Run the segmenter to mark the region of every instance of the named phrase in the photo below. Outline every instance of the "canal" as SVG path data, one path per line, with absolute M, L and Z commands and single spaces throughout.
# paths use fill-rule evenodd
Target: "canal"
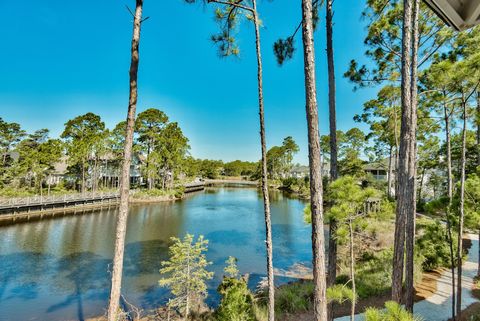
M 109 294 L 109 271 L 113 250 L 115 226 L 115 208 L 88 214 L 53 218 L 0 227 L 0 321 L 47 320 L 81 320 L 104 314 Z M 124 271 L 123 292 L 129 301 L 147 310 L 164 303 L 168 296 L 168 291 L 158 286 L 160 262 L 168 257 L 168 245 L 172 236 L 182 237 L 186 233 L 203 236 L 210 241 L 207 259 L 213 263 L 210 268 L 215 272 L 215 278 L 209 282 L 208 304 L 214 305 L 219 301 L 215 290 L 221 280 L 225 260 L 230 256 L 237 256 L 240 273 L 250 273 L 250 285 L 253 289 L 266 273 L 264 234 L 265 229 L 261 194 L 254 188 L 217 187 L 196 193 L 179 202 L 131 206 L 128 224 Z M 310 266 L 311 255 L 310 227 L 303 222 L 303 202 L 276 191 L 271 193 L 271 201 L 275 268 L 288 270 L 298 262 Z M 277 282 L 287 282 L 287 278 L 278 278 Z

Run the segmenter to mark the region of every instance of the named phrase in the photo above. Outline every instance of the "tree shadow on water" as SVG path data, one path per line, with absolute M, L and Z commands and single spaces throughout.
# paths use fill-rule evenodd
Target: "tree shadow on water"
M 127 244 L 125 248 L 124 269 L 124 276 L 130 276 L 135 277 L 144 274 L 158 274 L 161 267 L 161 262 L 168 259 L 168 255 L 169 243 L 162 240 L 150 240 L 146 241 L 141 241 Z
M 108 267 L 111 261 L 91 252 L 81 252 L 75 253 L 65 256 L 58 261 L 58 265 L 56 269 L 58 279 L 55 283 L 57 287 L 70 294 L 66 296 L 65 300 L 51 306 L 47 309 L 47 313 L 54 312 L 58 310 L 66 308 L 76 304 L 76 312 L 78 320 L 84 321 L 84 300 L 107 300 L 110 286 L 110 275 L 108 271 Z
M 54 265 L 55 259 L 53 256 L 35 252 L 24 252 L 22 253 L 13 253 L 0 256 L 0 303 L 9 300 L 16 299 L 20 299 L 25 301 L 34 299 L 38 297 L 39 287 L 39 280 L 42 278 L 47 278 L 52 275 L 52 271 L 49 267 Z M 6 291 L 12 283 L 14 287 Z

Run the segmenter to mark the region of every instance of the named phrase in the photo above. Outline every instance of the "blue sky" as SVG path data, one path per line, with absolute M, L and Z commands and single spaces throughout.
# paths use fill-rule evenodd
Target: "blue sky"
M 11 122 L 18 122 L 28 131 L 49 127 L 53 136 L 59 136 L 66 120 L 90 111 L 99 114 L 110 128 L 125 118 L 128 100 L 128 73 L 130 57 L 131 17 L 124 5 L 134 6 L 134 0 L 109 0 L 59 1 L 16 0 L 12 1 L 0 1 L 2 40 L 0 56 L 0 117 Z M 256 160 L 260 158 L 256 72 L 253 26 L 248 23 L 241 24 L 238 36 L 241 51 L 240 58 L 219 58 L 215 47 L 208 38 L 218 30 L 212 15 L 213 5 L 189 5 L 180 0 L 144 0 L 144 14 L 151 17 L 143 25 L 140 50 L 139 93 L 138 112 L 153 107 L 164 110 L 172 121 L 178 121 L 185 134 L 190 139 L 191 153 L 194 157 L 230 160 Z M 307 137 L 304 101 L 303 57 L 301 53 L 301 37 L 296 38 L 297 51 L 294 59 L 281 68 L 276 63 L 272 49 L 275 40 L 290 34 L 300 20 L 300 0 L 259 0 L 259 10 L 265 27 L 261 31 L 264 66 L 264 82 L 267 140 L 269 146 L 281 144 L 284 137 L 292 135 L 301 148 L 295 162 L 307 163 Z M 353 93 L 353 86 L 342 76 L 352 58 L 364 61 L 365 22 L 360 18 L 364 0 L 335 1 L 335 50 L 337 85 L 338 128 L 344 130 L 356 125 L 351 118 L 361 110 L 363 102 L 376 93 L 365 88 Z M 327 75 L 324 24 L 316 32 L 317 77 L 321 133 L 328 133 Z M 323 24 L 325 12 L 321 10 L 321 20 Z

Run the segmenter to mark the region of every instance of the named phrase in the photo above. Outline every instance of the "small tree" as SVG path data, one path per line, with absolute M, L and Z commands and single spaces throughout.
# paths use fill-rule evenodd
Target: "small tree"
M 190 234 L 186 234 L 183 240 L 173 237 L 171 239 L 174 243 L 169 247 L 170 260 L 162 262 L 162 268 L 159 272 L 167 276 L 159 280 L 159 286 L 171 288 L 170 289 L 175 298 L 169 302 L 169 306 L 174 308 L 184 315 L 184 320 L 188 319 L 193 303 L 200 304 L 207 296 L 207 287 L 205 282 L 213 277 L 213 273 L 205 269 L 212 263 L 207 261 L 205 253 L 208 249 L 208 242 L 201 234 L 194 243 L 194 236 Z
M 239 272 L 236 263 L 237 259 L 233 257 L 230 257 L 226 262 L 227 265 L 223 271 L 227 274 L 224 277 L 222 282 L 218 288 L 218 291 L 222 296 L 221 302 L 216 312 L 216 321 L 254 321 L 255 319 L 253 307 L 253 295 L 249 290 L 247 284 L 247 279 L 243 277 L 238 279 Z
M 355 272 L 354 231 L 363 228 L 364 219 L 367 214 L 364 210 L 364 204 L 374 193 L 374 189 L 362 189 L 355 178 L 348 176 L 344 176 L 331 183 L 330 188 L 330 199 L 334 202 L 327 214 L 327 218 L 330 220 L 334 219 L 337 223 L 337 230 L 336 236 L 339 243 L 348 243 L 349 251 L 350 280 L 352 291 L 351 301 L 352 303 L 350 320 L 354 321 L 356 297 Z

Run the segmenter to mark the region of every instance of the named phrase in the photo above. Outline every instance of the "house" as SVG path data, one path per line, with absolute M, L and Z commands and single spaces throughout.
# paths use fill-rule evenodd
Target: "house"
M 383 181 L 387 181 L 388 179 L 388 169 L 389 161 L 388 159 L 384 159 L 382 160 L 366 163 L 363 168 L 366 174 L 368 175 L 368 174 L 372 175 L 375 180 Z
M 294 178 L 301 179 L 309 176 L 309 168 L 308 166 L 298 165 L 294 165 L 290 171 L 289 176 Z
M 94 170 L 94 166 L 89 166 L 88 175 L 88 180 L 87 182 L 88 186 L 92 186 L 92 177 L 96 176 L 103 186 L 114 187 L 118 187 L 119 185 L 121 174 L 121 161 L 112 154 L 106 154 L 96 160 L 96 171 Z M 68 156 L 63 156 L 60 161 L 54 164 L 54 170 L 47 178 L 46 183 L 49 185 L 56 185 L 63 181 L 68 181 L 73 182 L 77 179 L 69 173 Z M 144 162 L 144 157 L 141 155 L 136 153 L 132 155 L 132 159 L 130 173 L 130 183 L 139 185 L 143 184 L 143 179 L 141 171 L 141 167 Z M 91 159 L 89 161 L 90 165 L 94 165 L 95 160 Z
M 309 177 L 310 173 L 310 169 L 309 166 L 307 166 L 298 164 L 294 166 L 293 166 L 289 173 L 288 177 L 294 177 L 292 178 L 302 179 L 306 177 Z M 322 176 L 327 177 L 329 177 L 330 173 L 330 166 L 329 162 L 322 162 L 322 168 L 321 166 Z

